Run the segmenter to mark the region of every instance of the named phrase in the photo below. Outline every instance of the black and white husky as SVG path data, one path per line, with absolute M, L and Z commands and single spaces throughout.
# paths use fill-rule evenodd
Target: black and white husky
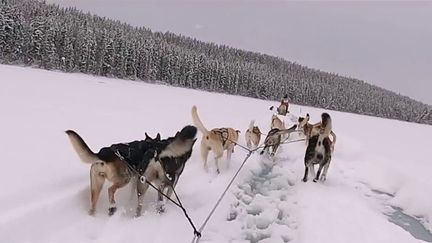
M 328 170 L 332 155 L 332 142 L 329 137 L 332 131 L 332 124 L 330 116 L 328 113 L 322 113 L 321 118 L 321 125 L 320 130 L 318 134 L 312 136 L 309 140 L 304 159 L 305 167 L 305 171 L 303 179 L 304 182 L 307 182 L 309 172 L 314 174 L 314 165 L 318 164 L 319 166 L 318 172 L 313 180 L 315 182 L 319 180 L 325 181 L 326 179 L 327 170 Z

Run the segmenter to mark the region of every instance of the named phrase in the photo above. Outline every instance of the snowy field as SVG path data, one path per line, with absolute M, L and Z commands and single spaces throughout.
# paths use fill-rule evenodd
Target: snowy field
M 77 131 L 94 151 L 109 144 L 144 139 L 144 131 L 153 136 L 159 132 L 165 137 L 172 136 L 185 125 L 192 124 L 191 107 L 197 105 L 199 114 L 206 128 L 228 126 L 241 130 L 240 143 L 245 144 L 244 133 L 252 118 L 264 133 L 268 132 L 271 118 L 268 107 L 278 103 L 253 99 L 136 82 L 46 71 L 28 68 L 0 65 L 0 146 L 2 153 L 0 183 L 2 187 L 0 197 L 0 243 L 30 242 L 35 243 L 137 242 L 192 242 L 192 229 L 180 210 L 169 202 L 166 212 L 160 215 L 155 211 L 156 193 L 150 188 L 145 197 L 145 212 L 141 218 L 133 217 L 137 199 L 129 186 L 116 192 L 119 211 L 112 217 L 107 216 L 108 203 L 106 183 L 94 217 L 88 216 L 89 200 L 89 166 L 81 162 L 72 148 L 64 131 L 70 129 Z M 202 233 L 202 242 L 297 242 L 305 243 L 326 242 L 331 243 L 432 242 L 432 177 L 431 148 L 432 126 L 422 125 L 331 111 L 327 111 L 333 118 L 333 129 L 338 138 L 326 182 L 302 182 L 305 142 L 285 144 L 277 153 L 275 162 L 254 153 Z M 199 154 L 199 140 L 178 184 L 177 191 L 196 225 L 200 226 L 248 152 L 238 146 L 228 167 L 223 159 L 220 176 L 216 174 L 213 159 L 209 160 L 210 170 L 205 173 Z M 324 109 L 290 105 L 292 116 L 311 114 L 311 120 L 316 123 Z M 287 126 L 294 124 L 290 119 L 286 119 Z

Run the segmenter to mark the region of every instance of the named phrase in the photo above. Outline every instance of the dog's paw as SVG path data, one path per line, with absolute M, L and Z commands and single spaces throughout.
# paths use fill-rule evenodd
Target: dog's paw
M 218 169 L 216 170 L 217 174 L 220 174 L 220 170 Z
M 108 212 L 109 216 L 112 216 L 117 210 L 117 208 L 115 207 L 110 207 L 108 211 L 110 212 Z
M 313 179 L 313 182 L 316 183 L 318 181 L 315 177 L 315 179 Z
M 307 179 L 305 178 L 302 179 L 303 182 L 307 182 Z
M 156 210 L 158 214 L 162 214 L 165 213 L 165 205 L 163 204 L 159 205 L 156 207 Z
M 326 181 L 326 176 L 324 174 L 322 177 L 321 175 L 320 181 L 324 181 L 322 182 Z
M 95 214 L 95 209 L 89 209 L 88 213 L 90 216 L 94 216 Z
M 142 206 L 140 205 L 138 205 L 136 211 L 135 217 L 137 218 L 140 217 L 142 213 L 141 214 L 142 208 Z

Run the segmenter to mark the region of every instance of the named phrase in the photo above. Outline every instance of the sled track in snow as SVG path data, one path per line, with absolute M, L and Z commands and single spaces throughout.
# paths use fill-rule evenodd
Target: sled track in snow
M 258 160 L 258 168 L 251 170 L 251 177 L 246 180 L 244 184 L 239 185 L 234 193 L 237 201 L 231 205 L 231 210 L 228 219 L 229 221 L 240 220 L 244 239 L 250 242 L 255 243 L 265 240 L 273 240 L 276 242 L 289 242 L 295 237 L 293 232 L 297 227 L 297 221 L 293 216 L 291 212 L 295 209 L 295 204 L 287 199 L 293 197 L 293 193 L 290 189 L 295 184 L 285 174 L 276 172 L 281 169 L 287 170 L 282 166 L 288 162 L 277 159 L 274 162 L 264 156 Z

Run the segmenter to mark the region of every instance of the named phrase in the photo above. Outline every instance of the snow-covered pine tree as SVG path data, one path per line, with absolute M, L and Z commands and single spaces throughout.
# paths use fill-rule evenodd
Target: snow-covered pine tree
M 172 84 L 186 87 L 268 99 L 277 100 L 285 94 L 289 94 L 290 102 L 304 105 L 320 107 L 343 111 L 423 123 L 432 124 L 431 106 L 353 78 L 309 68 L 280 58 L 201 41 L 188 37 L 173 34 L 169 32 L 163 33 L 153 32 L 143 27 L 133 27 L 120 22 L 84 13 L 73 8 L 64 9 L 35 0 L 9 0 L 0 2 L 0 62 L 31 65 L 49 69 L 57 69 L 69 72 L 78 72 L 123 78 L 136 78 L 147 81 L 159 80 Z

